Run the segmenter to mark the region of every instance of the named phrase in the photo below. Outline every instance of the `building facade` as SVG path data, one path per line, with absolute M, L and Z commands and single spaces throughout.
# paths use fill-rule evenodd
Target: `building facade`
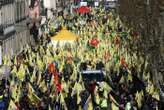
M 29 4 L 29 0 L 1 0 L 0 3 L 0 43 L 1 53 L 0 51 L 2 57 L 5 55 L 12 55 L 18 53 L 22 46 L 23 46 L 27 43 L 30 42 L 30 37 L 28 29 L 27 29 L 25 20 L 27 16 Z M 0 59 L 2 59 L 1 57 Z
M 31 0 L 15 0 L 15 4 L 14 2 L 15 6 L 15 13 L 14 11 L 15 15 L 15 19 L 17 23 L 18 22 L 25 19 L 28 13 L 29 6 L 30 4 L 29 5 L 30 1 Z

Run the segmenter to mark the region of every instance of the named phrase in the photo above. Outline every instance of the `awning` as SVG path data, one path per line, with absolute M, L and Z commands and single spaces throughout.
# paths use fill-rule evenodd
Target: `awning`
M 79 37 L 75 34 L 69 31 L 65 28 L 63 28 L 57 35 L 52 37 L 51 40 L 52 44 L 55 46 L 59 45 L 63 45 L 67 43 L 73 44 L 78 38 Z
M 57 35 L 52 37 L 51 40 L 52 41 L 74 41 L 79 37 L 73 33 L 69 31 L 65 28 L 63 28 Z

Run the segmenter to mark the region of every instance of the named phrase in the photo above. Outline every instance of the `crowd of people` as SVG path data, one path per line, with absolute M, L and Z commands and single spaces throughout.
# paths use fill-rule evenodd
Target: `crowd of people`
M 118 16 L 111 12 L 107 11 L 102 8 L 92 8 L 89 14 L 82 14 L 66 15 L 68 17 L 58 16 L 56 21 L 52 22 L 50 21 L 44 28 L 39 43 L 35 46 L 26 45 L 20 54 L 15 56 L 5 56 L 3 61 L 4 65 L 11 67 L 10 77 L 1 79 L 0 92 L 0 108 L 6 110 L 6 109 L 11 110 L 156 110 L 162 108 L 162 104 L 160 104 L 159 94 L 159 90 L 154 84 L 151 77 L 151 72 L 149 66 L 148 59 L 142 56 L 142 55 L 137 49 L 136 42 L 141 39 L 139 34 L 129 29 L 123 24 Z M 78 35 L 80 37 L 72 44 L 67 44 L 54 47 L 50 40 L 49 33 L 57 34 L 64 26 L 70 31 Z M 102 81 L 98 81 L 95 79 L 89 80 L 85 79 L 81 73 L 84 70 L 99 70 L 106 71 Z M 57 21 L 58 26 L 55 25 Z

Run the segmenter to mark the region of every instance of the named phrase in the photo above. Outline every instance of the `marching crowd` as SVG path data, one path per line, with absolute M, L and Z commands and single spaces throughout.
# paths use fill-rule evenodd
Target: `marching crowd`
M 137 51 L 137 46 L 136 42 L 140 39 L 140 35 L 123 25 L 123 24 L 118 16 L 101 8 L 92 8 L 90 13 L 84 14 L 67 15 L 66 17 L 58 16 L 56 21 L 52 22 L 50 21 L 44 28 L 38 45 L 34 46 L 26 45 L 18 56 L 4 56 L 4 60 L 3 63 L 11 68 L 10 76 L 1 80 L 0 91 L 0 108 L 4 110 L 8 109 L 9 110 L 155 110 L 162 109 L 162 104 L 160 104 L 159 94 L 159 90 L 154 84 L 151 77 L 152 74 L 149 67 L 148 58 L 143 57 L 141 53 Z M 49 33 L 53 33 L 55 34 L 61 29 L 55 27 L 65 27 L 70 31 L 78 35 L 79 37 L 74 44 L 66 44 L 62 46 L 58 46 L 54 47 L 51 43 Z M 82 70 L 103 70 L 106 74 L 101 82 L 94 80 L 88 80 L 84 79 L 81 73 Z M 56 22 L 58 22 L 58 26 L 56 26 Z

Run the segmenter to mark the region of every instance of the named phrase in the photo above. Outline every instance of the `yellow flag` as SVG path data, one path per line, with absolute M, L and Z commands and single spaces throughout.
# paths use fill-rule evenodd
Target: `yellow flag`
M 42 46 L 40 46 L 40 52 L 41 54 L 45 54 L 45 52 Z
M 54 83 L 54 75 L 52 75 L 50 83 L 50 85 L 53 85 Z
M 112 110 L 119 110 L 119 107 L 118 107 L 112 102 L 111 106 Z
M 50 106 L 50 104 L 48 110 L 52 110 Z
M 63 104 L 65 103 L 65 101 L 62 93 L 60 93 L 60 103 Z
M 13 101 L 14 100 L 10 100 L 10 101 L 9 105 L 8 110 L 17 110 L 17 107 Z
M 33 92 L 35 92 L 33 88 L 29 82 L 29 91 L 28 96 L 31 102 L 39 104 L 38 103 L 40 102 L 40 98 Z
M 70 78 L 71 80 L 75 81 L 77 78 L 77 66 L 76 68 L 75 64 L 73 64 L 74 70 L 73 68 L 73 72 Z
M 149 94 L 153 95 L 155 88 L 154 90 L 154 86 L 152 82 L 150 81 L 148 81 L 148 87 L 147 85 L 146 90 Z
M 125 79 L 123 75 L 122 76 L 119 82 L 120 84 L 125 82 Z
M 31 102 L 38 104 L 41 100 L 40 99 L 36 94 L 32 93 L 28 95 L 29 98 Z
M 154 98 L 159 101 L 160 101 L 160 98 L 159 93 L 155 92 L 152 96 Z
M 46 85 L 44 80 L 40 83 L 39 88 L 41 88 L 42 92 L 45 92 L 47 89 Z
M 106 99 L 108 98 L 108 94 L 107 90 L 104 90 L 103 95 Z
M 108 107 L 107 100 L 106 98 L 102 98 L 101 105 L 99 106 L 106 108 Z
M 17 93 L 17 85 L 12 85 L 11 87 L 12 93 L 11 94 L 12 98 L 16 99 Z
M 36 61 L 39 68 L 39 70 L 43 71 L 44 69 L 44 65 L 39 55 L 39 53 L 37 53 L 37 56 Z
M 16 66 L 17 62 L 17 56 L 15 56 L 14 59 L 14 63 Z
M 93 110 L 93 106 L 91 98 L 91 95 L 88 102 L 88 110 Z
M 29 93 L 35 92 L 34 91 L 34 90 L 30 83 L 28 83 L 28 87 Z
M 16 74 L 17 73 L 17 69 L 15 65 L 14 66 L 11 72 L 12 74 Z
M 33 60 L 32 55 L 29 55 L 29 61 L 28 61 L 31 66 L 33 65 L 33 63 L 32 58 Z
M 137 102 L 138 107 L 141 108 L 142 106 L 143 93 L 143 91 L 139 92 L 137 91 L 135 98 L 135 99 Z
M 3 64 L 6 65 L 10 66 L 11 64 L 10 56 L 8 55 L 4 55 L 3 60 Z
M 116 101 L 112 95 L 110 95 L 110 99 L 115 105 L 119 105 L 117 101 Z
M 16 91 L 16 93 L 15 102 L 19 102 L 19 100 L 21 93 L 20 86 L 19 86 Z
M 79 83 L 76 83 L 75 87 L 77 94 L 77 104 L 79 104 L 81 100 L 80 94 L 84 89 L 85 91 L 85 89 L 82 84 L 84 83 L 81 82 L 77 82 Z
M 33 51 L 31 54 L 32 59 L 35 59 L 36 57 L 35 53 Z
M 22 81 L 23 81 L 25 76 L 25 71 L 24 66 L 25 65 L 21 64 L 19 69 L 17 73 L 17 77 Z
M 96 93 L 96 104 L 98 104 L 99 106 L 100 102 L 100 98 L 98 93 Z
M 77 92 L 77 104 L 80 104 L 81 100 L 80 92 L 78 90 Z
M 128 73 L 128 81 L 132 82 L 132 77 L 131 73 Z
M 60 66 L 59 64 L 59 72 L 62 72 L 63 70 L 64 65 L 65 63 L 63 59 Z
M 72 90 L 71 96 L 72 96 L 76 93 L 74 92 L 78 92 L 76 90 L 77 82 L 76 82 Z
M 64 81 L 62 81 L 62 90 L 64 90 L 67 94 L 69 91 L 69 85 Z
M 64 97 L 62 93 L 60 93 L 60 105 L 61 103 L 64 107 L 64 110 L 68 110 L 65 102 Z
M 42 77 L 40 72 L 39 71 L 37 83 L 39 86 L 40 80 L 41 82 L 41 77 Z
M 34 82 L 36 79 L 35 74 L 36 76 L 36 68 L 35 66 L 32 74 L 32 75 L 30 79 L 31 82 Z
M 104 89 L 105 90 L 109 93 L 112 89 L 107 83 L 108 82 L 103 82 L 102 85 Z

